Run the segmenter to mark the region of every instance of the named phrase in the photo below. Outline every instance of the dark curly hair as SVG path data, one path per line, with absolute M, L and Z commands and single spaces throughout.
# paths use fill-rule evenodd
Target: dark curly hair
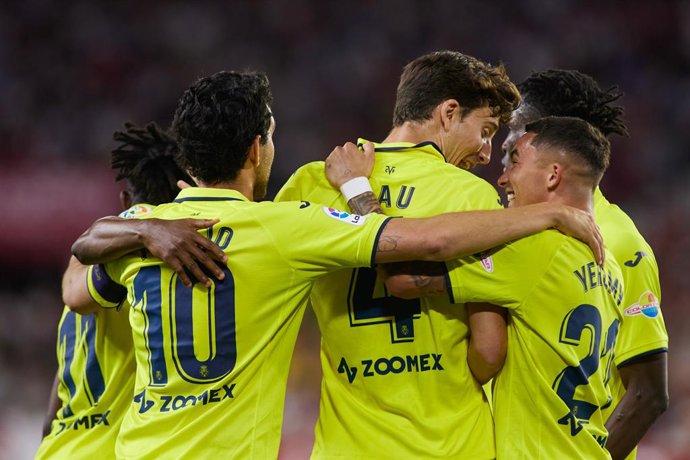
M 516 87 L 509 79 L 502 64 L 496 67 L 455 51 L 438 51 L 417 58 L 405 66 L 398 85 L 392 125 L 397 127 L 408 121 L 422 121 L 430 118 L 435 107 L 445 100 L 456 99 L 465 110 L 465 114 L 474 109 L 486 106 L 491 107 L 493 116 L 498 116 L 502 122 L 507 122 L 512 111 L 520 104 L 520 94 Z
M 111 153 L 111 166 L 118 171 L 117 180 L 125 179 L 128 183 L 134 203 L 147 203 L 155 205 L 171 202 L 179 191 L 176 182 L 181 179 L 189 183 L 193 183 L 191 178 L 182 170 L 175 160 L 178 149 L 176 141 L 154 123 L 150 123 L 141 128 L 128 121 L 124 126 L 124 131 L 115 131 L 112 139 L 120 144 Z
M 248 150 L 256 135 L 261 136 L 261 144 L 266 143 L 271 117 L 270 105 L 272 98 L 268 79 L 264 73 L 222 71 L 210 76 L 199 79 L 184 93 L 178 103 L 172 124 L 172 128 L 180 147 L 179 162 L 190 174 L 209 185 L 230 181 L 236 178 L 248 155 Z
M 600 130 L 606 136 L 612 134 L 627 135 L 628 131 L 623 119 L 623 107 L 611 104 L 620 98 L 622 94 L 616 86 L 603 91 L 592 77 L 575 70 L 550 69 L 545 71 L 532 73 L 526 80 L 517 85 L 526 104 L 531 106 L 538 110 L 541 116 L 565 116 L 581 118 Z

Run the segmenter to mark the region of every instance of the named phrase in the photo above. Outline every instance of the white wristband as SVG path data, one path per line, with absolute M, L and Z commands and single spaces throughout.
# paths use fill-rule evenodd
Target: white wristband
M 368 178 L 362 176 L 351 179 L 340 186 L 340 190 L 347 203 L 353 198 L 357 196 L 366 192 L 373 192 L 370 184 Z

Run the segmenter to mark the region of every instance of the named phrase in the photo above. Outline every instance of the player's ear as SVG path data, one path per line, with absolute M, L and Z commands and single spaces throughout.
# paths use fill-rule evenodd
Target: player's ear
M 249 148 L 247 159 L 245 162 L 244 168 L 255 168 L 259 166 L 260 162 L 260 154 L 261 150 L 260 147 L 261 135 L 256 135 Z
M 457 116 L 457 118 L 461 117 L 462 112 L 461 107 L 457 100 L 453 99 L 448 99 L 441 102 L 437 107 L 438 112 L 439 110 L 440 121 L 443 128 L 447 131 L 451 128 L 451 123 Z
M 556 189 L 560 183 L 562 179 L 563 171 L 563 166 L 558 163 L 552 163 L 549 167 L 548 172 L 547 170 L 548 175 L 547 180 L 547 187 L 550 192 Z
M 131 193 L 127 190 L 122 190 L 120 193 L 120 202 L 123 210 L 127 210 L 128 209 L 132 206 L 133 202 L 133 198 Z

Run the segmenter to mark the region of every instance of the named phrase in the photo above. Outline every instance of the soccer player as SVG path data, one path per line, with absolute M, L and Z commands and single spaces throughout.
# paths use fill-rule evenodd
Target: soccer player
M 273 458 L 277 457 L 289 361 L 305 305 L 315 279 L 338 269 L 405 260 L 446 260 L 557 224 L 563 215 L 573 217 L 573 210 L 544 204 L 525 209 L 448 214 L 428 219 L 391 219 L 381 215 L 357 216 L 305 201 L 278 203 L 250 201 L 264 196 L 274 152 L 272 137 L 276 125 L 270 111 L 271 97 L 267 79 L 263 74 L 220 72 L 193 83 L 180 100 L 172 123 L 181 149 L 180 160 L 200 187 L 183 190 L 173 204 L 160 206 L 145 218 L 218 217 L 218 221 L 205 234 L 227 254 L 227 262 L 221 265 L 222 280 L 211 279 L 211 286 L 195 282 L 191 290 L 184 286 L 178 273 L 159 259 L 137 252 L 105 265 L 108 276 L 128 286 L 137 369 L 135 395 L 122 426 L 116 449 L 118 456 L 144 458 L 207 458 L 213 455 L 236 458 Z M 124 220 L 104 224 L 111 232 L 116 227 L 130 231 L 120 236 L 117 249 L 95 250 L 101 256 L 143 248 L 140 231 L 146 225 L 132 225 Z M 81 261 L 91 261 L 94 235 L 99 232 L 89 231 L 72 248 Z M 419 373 L 444 367 L 443 357 L 417 356 Z M 390 360 L 390 366 L 397 373 L 399 360 Z M 589 235 L 592 245 L 598 247 L 597 239 Z
M 58 329 L 57 353 L 59 366 L 51 396 L 51 411 L 45 435 L 35 458 L 67 459 L 115 458 L 115 443 L 125 411 L 129 406 L 133 394 L 135 365 L 131 331 L 128 318 L 129 306 L 124 300 L 126 293 L 124 288 L 112 282 L 99 266 L 89 273 L 90 281 L 98 284 L 103 296 L 98 300 L 107 305 L 119 305 L 119 309 L 80 310 L 82 316 L 65 305 Z M 124 131 L 115 132 L 113 138 L 120 145 L 112 151 L 112 167 L 118 171 L 117 180 L 126 180 L 127 187 L 120 195 L 124 217 L 139 216 L 150 212 L 155 205 L 172 201 L 177 191 L 176 180 L 190 180 L 175 162 L 173 154 L 177 149 L 175 141 L 152 123 L 143 128 L 127 123 Z M 62 282 L 86 285 L 88 267 L 80 264 L 73 256 Z M 68 306 L 71 300 L 68 296 L 65 301 Z
M 376 270 L 369 268 L 337 271 L 316 282 L 310 299 L 322 334 L 321 351 L 322 382 L 320 408 L 312 457 L 317 459 L 346 454 L 346 458 L 419 458 L 424 457 L 490 459 L 495 458 L 492 415 L 480 385 L 473 379 L 466 364 L 469 332 L 466 309 L 453 306 L 448 298 L 402 300 L 388 295 Z M 376 199 L 390 216 L 423 217 L 450 211 L 501 209 L 500 200 L 494 187 L 466 170 L 489 161 L 493 138 L 501 121 L 506 122 L 520 100 L 519 94 L 501 66 L 496 67 L 455 51 L 440 51 L 421 56 L 405 66 L 398 85 L 391 133 L 380 143 L 375 143 L 375 165 L 370 179 Z M 348 201 L 326 181 L 323 162 L 313 162 L 298 169 L 276 196 L 276 201 L 308 200 L 343 210 Z
M 555 231 L 546 231 L 522 239 L 475 257 L 447 263 L 449 270 L 447 277 L 436 277 L 456 302 L 488 302 L 509 309 L 507 358 L 495 381 L 494 398 L 497 459 L 611 458 L 605 447 L 607 433 L 601 408 L 609 402 L 610 395 L 606 384 L 622 312 L 624 287 L 619 266 L 610 254 L 603 267 L 599 267 L 582 244 Z M 581 119 L 549 117 L 530 124 L 511 152 L 510 162 L 500 181 L 516 207 L 541 202 L 558 202 L 592 211 L 594 190 L 608 164 L 609 143 L 600 132 Z M 488 346 L 505 347 L 501 331 L 473 330 L 467 362 L 479 381 L 485 381 L 501 368 L 500 363 L 484 359 L 482 351 Z M 399 276 L 393 276 L 386 282 L 391 293 L 400 294 L 397 283 Z M 494 308 L 472 314 L 494 313 Z
M 609 432 L 607 447 L 614 459 L 635 458 L 636 446 L 644 434 L 668 405 L 667 370 L 668 337 L 660 307 L 661 297 L 657 263 L 652 250 L 629 217 L 617 206 L 609 202 L 597 186 L 594 195 L 594 207 L 595 219 L 603 234 L 605 243 L 621 266 L 626 290 L 623 303 L 624 315 L 617 342 L 610 383 L 612 390 L 613 402 L 604 411 Z M 524 101 L 513 114 L 508 125 L 510 131 L 503 145 L 507 158 L 514 147 L 516 139 L 524 132 L 525 125 L 543 116 L 575 116 L 589 122 L 607 136 L 613 134 L 626 135 L 627 129 L 622 118 L 623 109 L 612 104 L 622 96 L 617 89 L 602 90 L 591 77 L 574 70 L 552 69 L 531 74 L 519 87 Z

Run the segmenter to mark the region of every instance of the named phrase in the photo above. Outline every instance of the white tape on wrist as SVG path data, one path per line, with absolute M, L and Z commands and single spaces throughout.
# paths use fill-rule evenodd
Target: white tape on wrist
M 361 176 L 352 179 L 346 182 L 340 186 L 340 190 L 347 203 L 353 198 L 366 192 L 373 192 L 370 184 L 368 178 Z

